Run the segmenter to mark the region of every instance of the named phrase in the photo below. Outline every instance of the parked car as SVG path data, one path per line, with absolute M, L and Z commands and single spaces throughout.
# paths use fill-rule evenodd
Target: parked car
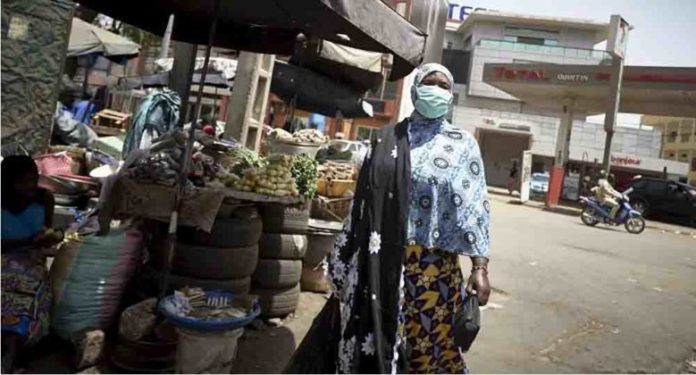
M 531 177 L 530 184 L 530 191 L 532 195 L 543 195 L 547 194 L 550 176 L 548 173 L 544 172 L 545 173 L 533 173 Z
M 659 215 L 667 215 L 672 216 L 686 220 L 689 225 L 696 227 L 696 188 L 686 184 L 663 179 L 642 177 L 633 181 L 628 185 L 633 189 L 629 195 L 633 208 L 641 213 L 643 217 Z

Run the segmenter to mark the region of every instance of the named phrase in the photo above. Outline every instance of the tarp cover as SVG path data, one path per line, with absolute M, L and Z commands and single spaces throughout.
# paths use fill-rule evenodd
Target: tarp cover
M 217 57 L 211 57 L 209 61 L 209 72 L 212 71 L 219 73 L 223 77 L 228 80 L 234 79 L 236 72 L 238 62 L 234 59 Z M 163 59 L 157 59 L 155 62 L 158 72 L 169 71 L 173 68 L 174 58 L 165 58 Z M 204 65 L 204 57 L 197 57 L 195 64 L 194 71 L 200 72 Z
M 398 79 L 410 73 L 423 59 L 426 34 L 380 0 L 296 0 L 292 1 L 262 0 L 245 1 L 233 0 L 222 0 L 214 45 L 254 52 L 290 55 L 294 52 L 298 32 L 323 39 L 370 51 L 394 54 L 394 65 L 390 79 Z M 170 13 L 175 15 L 173 39 L 198 44 L 207 44 L 208 28 L 215 12 L 215 0 L 126 0 L 116 1 L 94 0 L 80 0 L 80 4 L 114 18 L 160 35 L 166 28 Z
M 73 18 L 67 56 L 78 56 L 96 53 L 109 57 L 116 56 L 133 56 L 139 54 L 140 46 L 126 38 L 108 31 L 77 18 Z
M 287 103 L 291 103 L 296 97 L 295 107 L 309 112 L 322 114 L 333 118 L 339 110 L 345 118 L 373 117 L 372 106 L 363 100 L 361 92 L 353 90 L 347 86 L 338 84 L 331 79 L 313 71 L 280 61 L 276 61 L 271 82 L 271 92 L 277 95 Z
M 293 63 L 313 70 L 336 79 L 340 82 L 354 87 L 364 92 L 379 87 L 383 79 L 382 70 L 382 56 L 392 56 L 376 52 L 372 52 L 354 48 L 327 41 L 318 41 L 318 43 L 311 43 L 305 48 L 298 51 L 292 58 Z

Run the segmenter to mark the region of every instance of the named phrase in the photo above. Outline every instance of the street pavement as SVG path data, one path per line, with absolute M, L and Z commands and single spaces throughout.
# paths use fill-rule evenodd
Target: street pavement
M 473 373 L 508 373 L 681 372 L 686 370 L 686 361 L 695 355 L 692 346 L 696 346 L 696 238 L 649 227 L 642 235 L 630 235 L 621 227 L 611 228 L 600 225 L 592 228 L 583 225 L 578 217 L 544 211 L 537 205 L 522 206 L 510 204 L 508 196 L 492 195 L 492 241 L 490 278 L 494 291 L 489 304 L 482 313 L 482 329 L 466 359 Z M 271 373 L 281 371 L 326 300 L 322 294 L 302 293 L 296 316 L 283 321 L 280 326 L 266 328 L 258 331 L 248 330 L 240 344 L 239 355 L 234 367 L 235 373 Z M 469 270 L 469 259 L 461 259 L 465 273 Z
M 509 198 L 492 196 L 492 242 L 490 272 L 489 276 L 494 289 L 491 302 L 482 313 L 482 329 L 466 360 L 474 373 L 572 372 L 679 372 L 685 370 L 685 361 L 693 356 L 696 343 L 696 238 L 650 228 L 640 235 L 629 235 L 623 227 L 584 227 L 579 218 L 508 203 Z M 463 269 L 468 270 L 468 260 L 463 260 Z

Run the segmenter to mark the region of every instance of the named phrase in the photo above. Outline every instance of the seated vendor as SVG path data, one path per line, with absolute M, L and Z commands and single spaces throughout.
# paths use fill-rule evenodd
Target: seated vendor
M 36 164 L 29 156 L 12 155 L 5 158 L 1 164 L 1 181 L 2 187 L 1 216 L 1 268 L 2 368 L 3 373 L 11 371 L 15 357 L 26 347 L 35 343 L 49 331 L 49 311 L 51 303 L 51 290 L 42 249 L 49 248 L 60 240 L 61 236 L 46 228 L 51 228 L 54 208 L 54 200 L 51 193 L 38 187 L 39 176 Z

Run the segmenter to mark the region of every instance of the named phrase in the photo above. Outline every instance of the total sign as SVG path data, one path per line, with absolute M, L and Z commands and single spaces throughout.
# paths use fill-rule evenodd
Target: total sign
M 449 22 L 460 22 L 464 21 L 467 16 L 472 12 L 476 10 L 486 10 L 487 8 L 480 7 L 474 4 L 471 4 L 471 1 L 467 1 L 466 5 L 462 0 L 449 0 L 448 19 Z

